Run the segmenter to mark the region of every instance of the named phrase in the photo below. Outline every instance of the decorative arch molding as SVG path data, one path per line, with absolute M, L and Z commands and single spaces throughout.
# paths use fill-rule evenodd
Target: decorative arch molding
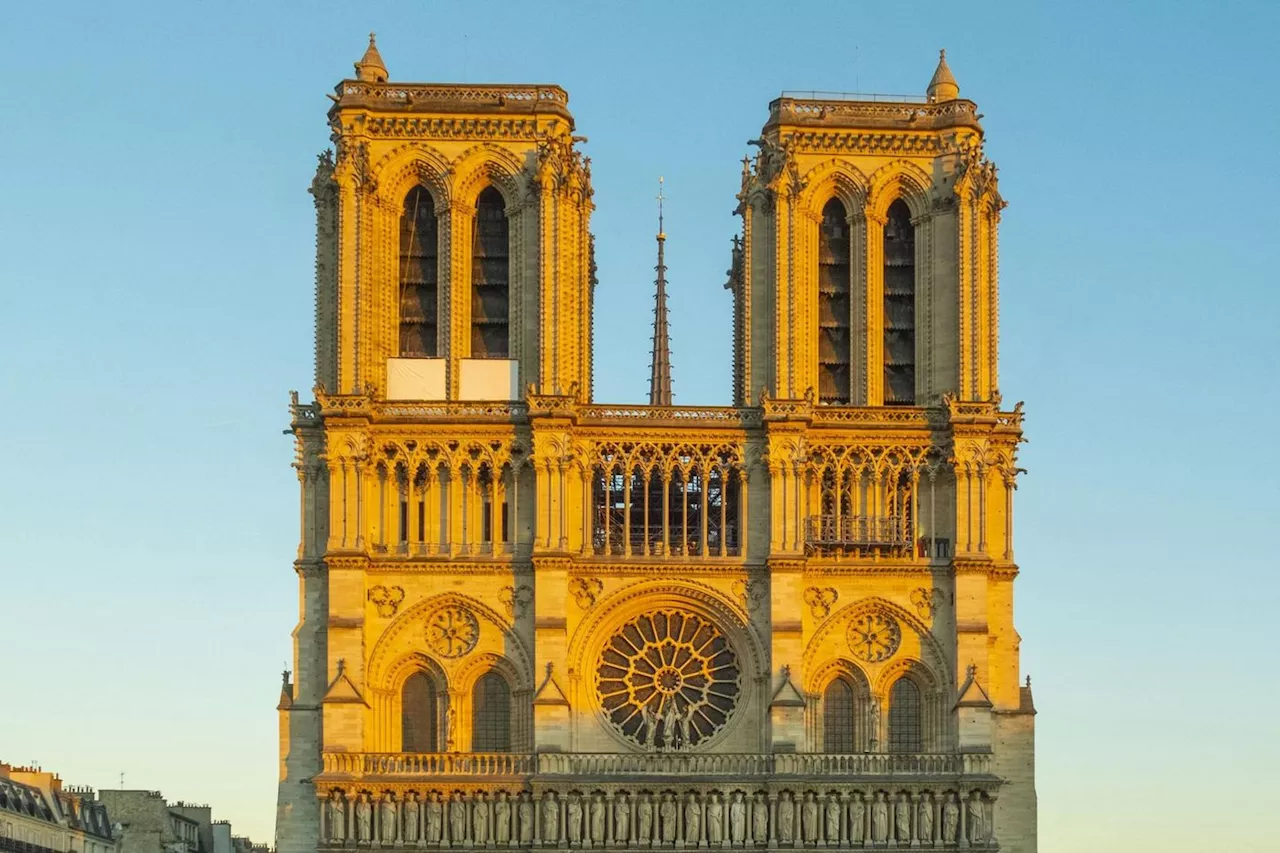
M 522 176 L 525 170 L 525 163 L 515 154 L 509 150 L 491 143 L 481 143 L 464 152 L 453 162 L 453 199 L 456 203 L 469 209 L 474 208 L 481 192 L 491 185 L 502 195 L 509 217 L 523 200 L 523 185 Z
M 451 199 L 450 180 L 452 170 L 446 157 L 430 145 L 415 142 L 402 145 L 391 150 L 379 160 L 374 173 L 382 177 L 379 182 L 380 195 L 386 204 L 398 210 L 408 192 L 415 186 L 423 186 L 433 198 L 437 214 L 448 208 Z
M 907 160 L 899 159 L 884 165 L 870 176 L 867 209 L 871 215 L 883 219 L 894 201 L 901 199 L 907 204 L 913 219 L 927 214 L 931 210 L 930 202 L 932 179 L 921 167 Z
M 873 687 L 875 695 L 887 697 L 891 688 L 900 678 L 905 677 L 916 683 L 921 692 L 922 696 L 937 693 L 941 686 L 930 667 L 915 658 L 908 657 L 895 660 L 883 668 L 876 678 Z
M 459 695 L 470 696 L 480 678 L 490 672 L 495 672 L 504 678 L 513 694 L 533 689 L 531 672 L 515 665 L 509 657 L 490 652 L 467 656 L 455 669 L 452 686 L 454 692 Z
M 447 593 L 424 599 L 395 619 L 378 640 L 369 657 L 367 684 L 377 689 L 388 689 L 393 668 L 407 650 L 417 645 L 406 640 L 405 633 L 415 628 L 422 629 L 427 616 L 439 608 L 451 605 L 464 607 L 474 614 L 477 620 L 487 623 L 502 636 L 504 649 L 517 669 L 531 672 L 530 657 L 521 639 L 515 631 L 511 622 L 487 605 L 473 598 L 455 593 Z M 444 671 L 451 674 L 450 687 L 456 687 L 457 675 L 472 655 L 466 655 L 455 663 L 443 665 Z
M 823 207 L 833 196 L 843 203 L 850 218 L 860 217 L 863 213 L 868 195 L 869 182 L 865 174 L 844 159 L 832 158 L 813 167 L 804 175 L 805 187 L 799 198 L 800 206 L 812 216 L 821 218 Z
M 921 664 L 934 675 L 937 683 L 950 683 L 949 668 L 942 650 L 927 624 L 903 607 L 884 598 L 873 596 L 854 601 L 837 610 L 820 626 L 806 646 L 803 658 L 804 669 L 806 673 L 815 668 L 815 661 L 833 631 L 844 631 L 853 617 L 868 610 L 879 610 L 889 613 L 903 625 L 919 636 L 922 656 L 928 663 Z M 886 671 L 911 658 L 896 654 L 878 668 Z M 882 675 L 877 671 L 874 679 L 869 678 L 874 686 L 880 683 Z M 882 695 L 879 690 L 875 690 L 875 695 Z
M 809 695 L 820 695 L 834 681 L 839 678 L 846 678 L 857 688 L 861 688 L 869 694 L 871 690 L 871 683 L 863 668 L 845 656 L 836 656 L 813 670 L 805 669 L 804 690 Z

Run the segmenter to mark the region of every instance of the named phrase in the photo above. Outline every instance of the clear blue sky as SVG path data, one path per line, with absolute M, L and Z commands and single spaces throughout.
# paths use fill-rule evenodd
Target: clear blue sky
M 564 86 L 593 162 L 600 278 L 595 389 L 601 401 L 642 401 L 646 386 L 656 178 L 665 174 L 676 402 L 728 402 L 730 301 L 723 284 L 741 158 L 782 88 L 921 93 L 944 46 L 964 94 L 979 102 L 1008 206 L 1001 234 L 1002 391 L 1029 411 L 1017 512 L 1018 624 L 1036 696 L 1042 851 L 1275 850 L 1280 829 L 1275 615 L 1280 599 L 1278 392 L 1280 129 L 1274 55 L 1280 16 L 1272 3 L 548 3 L 412 2 L 6 3 L 0 37 L 8 128 L 0 137 L 0 376 L 10 412 L 0 423 L 6 458 L 0 481 L 0 595 L 7 643 L 0 699 L 0 759 L 39 762 L 76 784 L 160 788 L 168 798 L 207 801 L 240 832 L 272 838 L 278 685 L 296 615 L 296 486 L 285 427 L 287 390 L 311 387 L 313 207 L 305 190 L 326 137 L 326 96 L 376 32 L 393 80 L 554 82 Z

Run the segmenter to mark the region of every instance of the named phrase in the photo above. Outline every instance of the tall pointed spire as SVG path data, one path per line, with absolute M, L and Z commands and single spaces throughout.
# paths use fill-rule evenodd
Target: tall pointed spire
M 665 234 L 663 228 L 663 180 L 660 176 L 658 216 L 656 283 L 649 404 L 656 406 L 672 406 L 672 388 L 666 293 L 666 269 L 664 257 Z
M 926 94 L 930 102 L 941 102 L 958 99 L 959 95 L 959 87 L 946 61 L 945 49 L 940 50 L 939 62 L 928 85 Z

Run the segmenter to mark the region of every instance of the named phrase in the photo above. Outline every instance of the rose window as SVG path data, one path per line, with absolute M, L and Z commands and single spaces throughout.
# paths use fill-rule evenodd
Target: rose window
M 848 641 L 851 649 L 855 656 L 869 663 L 878 663 L 891 657 L 898 648 L 901 640 L 901 632 L 897 620 L 890 614 L 877 610 L 869 610 L 853 618 L 848 629 Z
M 736 653 L 720 630 L 706 618 L 677 610 L 659 610 L 635 618 L 617 630 L 605 646 L 597 668 L 597 690 L 602 707 L 612 724 L 628 739 L 648 749 L 684 749 L 708 739 L 726 724 L 740 694 L 740 673 Z
M 443 607 L 433 612 L 427 621 L 426 632 L 429 647 L 437 654 L 446 658 L 456 658 L 468 653 L 476 644 L 479 634 L 479 627 L 476 617 L 465 607 L 453 605 Z

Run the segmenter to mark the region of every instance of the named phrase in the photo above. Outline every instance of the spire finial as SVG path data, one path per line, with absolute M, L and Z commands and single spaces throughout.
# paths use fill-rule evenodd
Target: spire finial
M 673 401 L 671 383 L 670 353 L 666 293 L 666 269 L 664 255 L 665 236 L 663 216 L 663 205 L 665 200 L 664 177 L 659 176 L 658 211 L 657 258 L 655 289 L 654 325 L 649 404 L 655 406 L 671 406 Z
M 373 31 L 369 33 L 369 43 L 365 53 L 359 62 L 355 63 L 355 67 L 357 79 L 365 82 L 386 83 L 388 78 L 388 73 L 376 45 L 376 35 Z
M 946 49 L 940 49 L 938 64 L 927 88 L 927 96 L 930 102 L 943 102 L 957 99 L 959 95 L 959 87 L 946 61 Z

